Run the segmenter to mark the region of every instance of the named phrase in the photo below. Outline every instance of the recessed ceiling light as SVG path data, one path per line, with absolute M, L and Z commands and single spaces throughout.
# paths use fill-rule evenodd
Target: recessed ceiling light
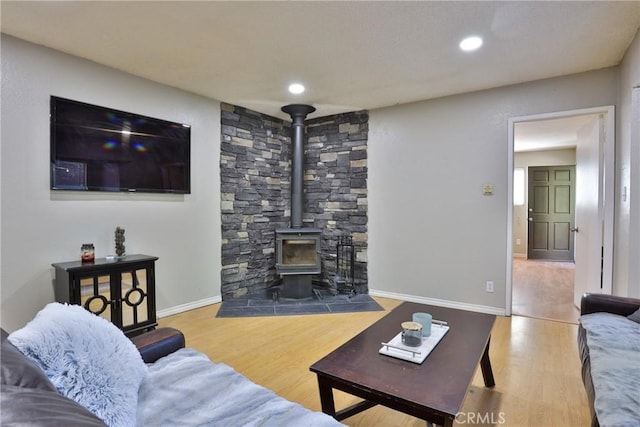
M 305 91 L 305 87 L 302 84 L 298 83 L 293 83 L 289 85 L 288 89 L 290 93 L 295 94 L 300 94 L 304 92 Z
M 472 51 L 477 49 L 481 47 L 483 43 L 483 41 L 480 37 L 476 36 L 471 36 L 462 40 L 459 45 L 460 49 L 464 51 Z

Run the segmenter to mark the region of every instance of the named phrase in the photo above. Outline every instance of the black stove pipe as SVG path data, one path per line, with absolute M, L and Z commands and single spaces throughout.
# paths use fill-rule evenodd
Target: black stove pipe
M 306 116 L 316 110 L 313 106 L 301 104 L 291 104 L 281 108 L 282 111 L 290 115 L 292 120 L 292 134 L 291 138 L 292 146 L 292 164 L 291 187 L 291 228 L 302 228 L 303 218 L 303 193 L 304 171 L 304 143 L 305 137 L 304 130 L 304 123 Z

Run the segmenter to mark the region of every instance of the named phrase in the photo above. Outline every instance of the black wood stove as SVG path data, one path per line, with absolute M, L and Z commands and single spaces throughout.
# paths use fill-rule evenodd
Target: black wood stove
M 304 298 L 312 296 L 312 275 L 321 274 L 320 256 L 319 251 L 321 235 L 321 230 L 316 228 L 276 229 L 276 269 L 283 281 L 280 296 L 288 298 Z
M 276 229 L 276 271 L 283 279 L 280 296 L 287 298 L 304 298 L 313 296 L 311 276 L 321 273 L 320 250 L 321 228 L 303 228 L 303 190 L 304 168 L 304 120 L 307 115 L 315 111 L 314 107 L 301 104 L 293 104 L 282 107 L 282 111 L 290 115 L 292 119 L 292 151 L 291 202 L 291 228 L 281 229 Z

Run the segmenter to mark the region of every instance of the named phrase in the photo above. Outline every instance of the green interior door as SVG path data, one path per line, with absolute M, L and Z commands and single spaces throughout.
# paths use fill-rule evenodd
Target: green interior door
M 536 259 L 567 261 L 573 261 L 574 257 L 575 197 L 575 166 L 557 166 L 553 167 L 528 167 L 528 259 Z

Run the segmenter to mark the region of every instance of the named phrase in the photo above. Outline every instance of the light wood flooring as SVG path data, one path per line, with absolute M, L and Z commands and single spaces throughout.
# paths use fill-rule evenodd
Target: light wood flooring
M 464 404 L 463 411 L 455 425 L 496 426 L 586 426 L 590 423 L 588 405 L 580 375 L 580 363 L 576 343 L 577 325 L 518 316 L 497 318 L 492 334 L 490 353 L 496 384 L 493 389 L 484 388 L 481 371 L 477 372 Z M 216 318 L 217 304 L 160 319 L 160 326 L 172 326 L 185 332 L 187 345 L 207 354 L 213 361 L 226 363 L 253 381 L 270 389 L 282 396 L 313 410 L 320 410 L 316 376 L 309 371 L 309 366 L 385 315 L 402 301 L 383 298 L 374 298 L 387 310 L 375 312 L 251 318 Z M 424 427 L 426 422 L 384 407 L 378 406 L 343 421 L 347 426 L 370 427 Z M 336 407 L 340 409 L 357 402 L 358 398 L 336 391 Z
M 521 258 L 514 258 L 513 262 L 512 289 L 512 314 L 544 319 L 554 320 L 578 324 L 579 310 L 574 303 L 574 274 L 575 266 L 573 262 L 544 261 L 540 260 L 528 260 Z

